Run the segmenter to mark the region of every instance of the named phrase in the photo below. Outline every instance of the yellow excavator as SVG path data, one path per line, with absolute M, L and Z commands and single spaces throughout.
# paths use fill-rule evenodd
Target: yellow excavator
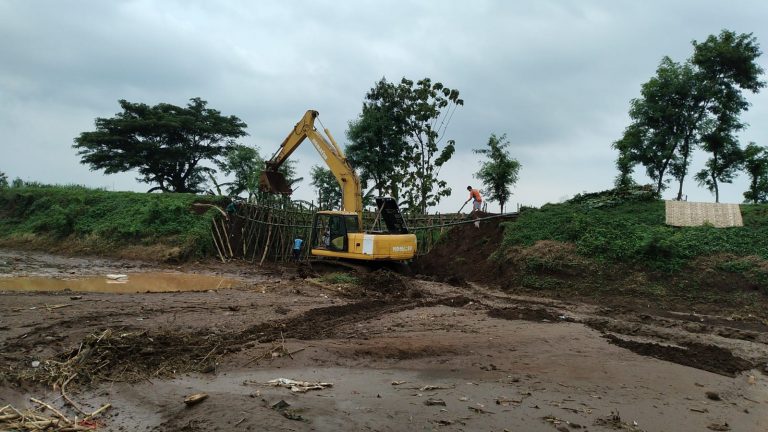
M 270 193 L 291 194 L 292 189 L 278 169 L 305 139 L 309 139 L 339 183 L 342 193 L 342 204 L 341 211 L 319 210 L 314 216 L 309 242 L 312 255 L 316 256 L 371 261 L 405 261 L 414 257 L 417 247 L 416 236 L 409 232 L 395 200 L 389 197 L 376 197 L 377 211 L 374 225 L 379 225 L 383 219 L 385 229 L 365 231 L 363 227 L 363 210 L 361 184 L 357 175 L 348 162 L 341 148 L 336 142 L 328 129 L 324 128 L 327 139 L 317 131 L 314 122 L 320 113 L 309 109 L 288 135 L 270 160 L 266 162 L 266 167 L 260 178 L 260 189 Z

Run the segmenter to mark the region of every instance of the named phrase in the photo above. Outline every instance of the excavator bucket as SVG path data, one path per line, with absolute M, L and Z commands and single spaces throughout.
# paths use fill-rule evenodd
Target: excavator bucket
M 292 189 L 286 180 L 284 175 L 279 172 L 266 169 L 262 172 L 259 181 L 260 190 L 266 192 L 291 195 Z

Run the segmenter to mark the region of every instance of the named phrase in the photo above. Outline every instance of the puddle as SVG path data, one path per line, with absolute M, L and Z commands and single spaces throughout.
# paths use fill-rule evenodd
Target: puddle
M 238 286 L 240 282 L 233 279 L 207 275 L 176 273 L 149 272 L 151 273 L 126 274 L 124 278 L 116 278 L 111 274 L 109 279 L 106 275 L 80 278 L 62 279 L 47 277 L 22 277 L 0 278 L 0 291 L 60 291 L 69 290 L 73 292 L 98 292 L 121 293 L 202 291 Z

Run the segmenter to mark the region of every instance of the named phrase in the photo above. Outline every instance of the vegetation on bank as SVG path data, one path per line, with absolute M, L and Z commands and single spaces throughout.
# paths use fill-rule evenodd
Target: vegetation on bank
M 517 221 L 507 223 L 500 253 L 517 246 L 531 246 L 540 241 L 556 241 L 575 245 L 576 253 L 605 264 L 625 264 L 672 274 L 678 273 L 696 260 L 719 257 L 715 265 L 718 271 L 747 274 L 756 282 L 768 287 L 768 205 L 741 205 L 744 227 L 716 228 L 710 226 L 692 227 L 673 227 L 665 225 L 665 203 L 657 199 L 653 193 L 635 189 L 630 192 L 609 191 L 598 193 L 579 195 L 562 204 L 548 204 L 539 209 L 523 209 Z
M 181 258 L 206 255 L 211 249 L 210 221 L 214 210 L 194 207 L 194 203 L 215 203 L 220 197 L 173 193 L 155 194 L 127 192 L 115 192 L 78 186 L 54 186 L 33 184 L 0 189 L 0 244 L 13 245 L 30 244 L 44 247 L 53 245 L 64 251 L 84 251 L 113 254 L 119 254 L 121 250 L 132 247 L 162 247 L 166 258 Z

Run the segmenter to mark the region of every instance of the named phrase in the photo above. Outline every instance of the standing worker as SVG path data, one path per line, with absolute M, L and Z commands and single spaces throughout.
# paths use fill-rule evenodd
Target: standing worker
M 465 204 L 472 200 L 473 200 L 473 212 L 481 210 L 482 200 L 481 194 L 478 189 L 474 189 L 470 186 L 467 186 L 467 190 L 468 190 L 470 194 L 468 199 Z
M 301 250 L 303 242 L 303 240 L 301 237 L 297 237 L 294 241 L 293 250 L 293 257 L 295 261 L 298 261 L 300 257 Z

